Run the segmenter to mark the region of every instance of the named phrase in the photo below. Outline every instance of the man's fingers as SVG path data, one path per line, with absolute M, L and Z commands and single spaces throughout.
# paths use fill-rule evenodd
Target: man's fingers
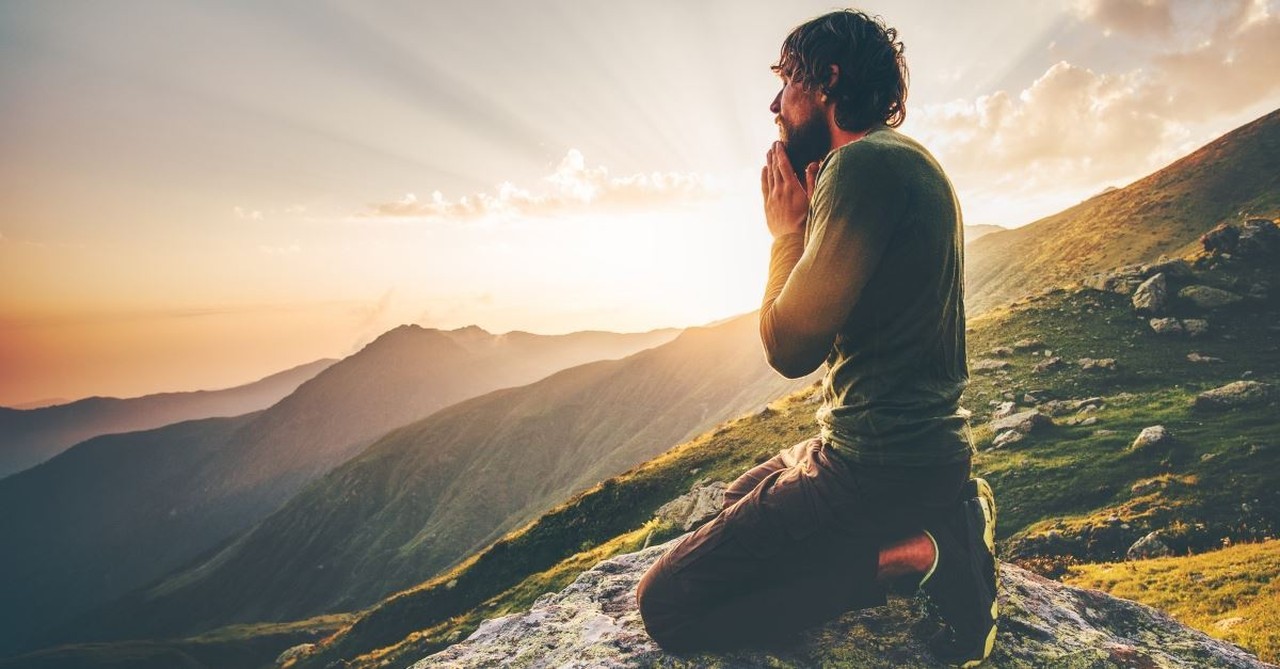
M 812 162 L 807 165 L 805 175 L 805 189 L 807 193 L 812 194 L 815 187 L 817 174 L 819 169 L 819 162 Z

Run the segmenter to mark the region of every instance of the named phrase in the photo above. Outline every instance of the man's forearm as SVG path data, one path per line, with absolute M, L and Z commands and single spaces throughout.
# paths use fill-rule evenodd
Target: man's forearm
M 776 301 L 804 251 L 804 233 L 789 233 L 777 237 L 772 245 L 768 279 L 760 315 L 760 332 L 767 359 L 771 367 L 790 378 L 798 378 L 813 370 L 804 368 L 807 363 L 788 348 L 783 332 L 784 328 L 774 307 Z

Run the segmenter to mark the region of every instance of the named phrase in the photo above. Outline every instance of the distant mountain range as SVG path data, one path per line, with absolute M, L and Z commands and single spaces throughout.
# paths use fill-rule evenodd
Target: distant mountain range
M 1276 110 L 1219 138 L 1162 169 L 1123 188 L 1109 189 L 1075 206 L 1022 227 L 985 235 L 966 246 L 966 311 L 971 316 L 1037 291 L 1078 281 L 1085 275 L 1125 264 L 1155 260 L 1161 254 L 1180 255 L 1192 248 L 1200 234 L 1218 222 L 1248 214 L 1272 217 L 1280 210 L 1280 110 Z
M 75 444 L 98 435 L 146 430 L 186 420 L 222 416 L 236 416 L 267 408 L 294 391 L 301 384 L 334 363 L 334 359 L 322 359 L 280 372 L 251 383 L 220 390 L 161 393 L 132 398 L 91 397 L 68 403 L 27 409 L 0 407 L 0 478 L 43 462 Z
M 669 343 L 617 360 L 596 362 L 571 368 L 526 386 L 498 391 L 460 403 L 389 433 L 359 455 L 306 488 L 272 516 L 222 550 L 126 599 L 69 626 L 79 638 L 171 636 L 232 622 L 305 617 L 322 611 L 359 609 L 390 592 L 424 580 L 573 493 L 627 469 L 728 418 L 761 409 L 768 401 L 814 383 L 821 371 L 796 380 L 783 378 L 766 364 L 759 341 L 758 314 L 752 313 L 713 327 L 690 328 Z
M 0 551 L 0 652 L 28 641 L 31 635 L 130 591 L 185 563 L 265 517 L 307 483 L 350 458 L 386 432 L 462 400 L 501 388 L 528 383 L 565 367 L 602 358 L 621 357 L 671 340 L 680 331 L 668 329 L 636 334 L 588 332 L 549 336 L 515 332 L 496 336 L 474 327 L 448 331 L 403 325 L 380 336 L 357 353 L 331 365 L 266 410 L 238 417 L 189 421 L 147 431 L 101 436 L 79 444 L 41 465 L 0 480 L 0 533 L 6 548 Z
M 967 244 L 986 235 L 993 233 L 1008 230 L 1005 227 L 992 224 L 979 224 L 975 225 L 964 225 L 964 242 Z

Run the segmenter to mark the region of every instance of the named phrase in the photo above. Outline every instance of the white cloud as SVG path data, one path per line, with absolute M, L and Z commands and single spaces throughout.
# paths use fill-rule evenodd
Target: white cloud
M 477 193 L 451 201 L 435 190 L 429 198 L 421 199 L 411 192 L 397 201 L 371 204 L 372 216 L 471 219 L 492 215 L 544 215 L 589 208 L 634 209 L 694 202 L 705 199 L 720 191 L 720 184 L 710 177 L 695 173 L 656 172 L 612 178 L 604 166 L 588 166 L 583 155 L 572 148 L 552 173 L 544 177 L 537 189 L 525 189 L 508 182 L 501 183 L 494 193 Z
M 1135 35 L 1148 35 L 1163 36 L 1168 35 L 1173 26 L 1173 18 L 1172 9 L 1168 0 L 1079 0 L 1074 8 L 1080 17 L 1096 22 L 1103 28 L 1104 34 L 1110 34 L 1114 31 Z
M 258 210 L 247 210 L 240 206 L 234 206 L 233 211 L 238 218 L 252 220 L 262 220 L 263 216 L 262 212 Z
M 1217 19 L 1201 25 L 1199 35 L 1180 42 L 1190 45 L 1158 52 L 1147 65 L 1116 73 L 1097 72 L 1062 60 L 1050 67 L 1027 88 L 1015 94 L 1003 90 L 977 98 L 927 106 L 917 115 L 917 134 L 931 146 L 962 185 L 1003 186 L 1014 192 L 1032 192 L 1043 188 L 1078 189 L 1140 176 L 1179 156 L 1190 141 L 1194 145 L 1213 138 L 1191 134 L 1194 129 L 1236 116 L 1280 95 L 1280 16 L 1267 12 L 1265 4 L 1236 3 L 1215 5 Z M 1088 3 L 1098 24 L 1153 36 L 1153 44 L 1165 44 L 1154 37 L 1163 24 L 1164 3 L 1104 1 Z M 1176 24 L 1171 28 L 1184 32 L 1189 26 Z

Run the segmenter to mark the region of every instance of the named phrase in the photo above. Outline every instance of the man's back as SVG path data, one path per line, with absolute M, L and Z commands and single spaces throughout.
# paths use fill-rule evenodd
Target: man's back
M 839 329 L 826 361 L 829 369 L 823 381 L 823 404 L 816 414 L 822 435 L 843 457 L 865 464 L 936 465 L 965 459 L 972 449 L 967 420 L 957 405 L 968 379 L 964 336 L 962 219 L 952 186 L 935 159 L 916 141 L 882 124 L 873 128 L 861 139 L 833 150 L 822 163 L 804 242 L 854 249 L 841 242 L 844 226 L 879 226 L 884 246 L 853 310 Z M 855 207 L 864 200 L 847 201 L 839 195 L 853 189 L 891 203 L 866 214 Z M 831 258 L 829 281 L 840 281 L 863 257 Z

